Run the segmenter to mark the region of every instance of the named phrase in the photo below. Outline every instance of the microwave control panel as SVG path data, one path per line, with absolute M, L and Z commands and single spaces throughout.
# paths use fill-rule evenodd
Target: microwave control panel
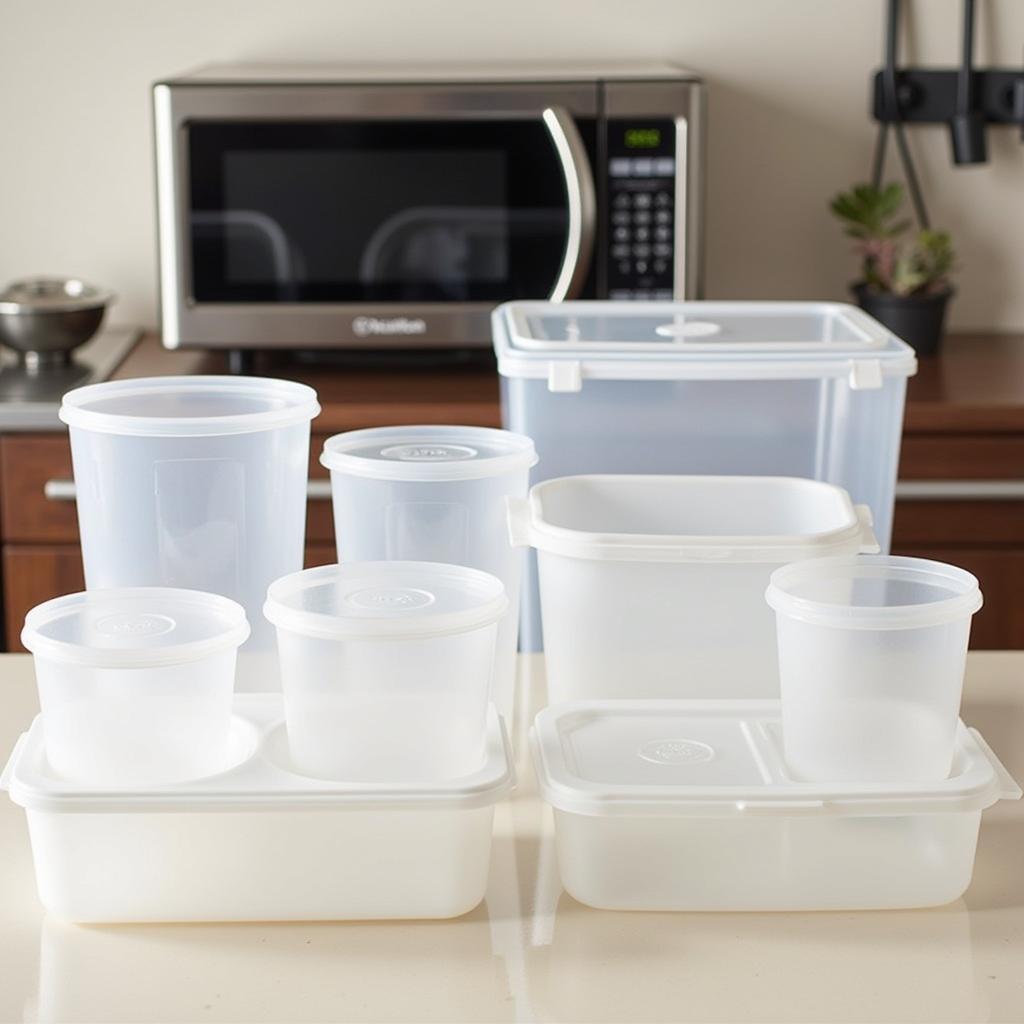
M 673 296 L 676 204 L 675 126 L 671 120 L 617 120 L 608 121 L 607 211 L 608 223 L 607 276 L 609 300 L 671 300 Z

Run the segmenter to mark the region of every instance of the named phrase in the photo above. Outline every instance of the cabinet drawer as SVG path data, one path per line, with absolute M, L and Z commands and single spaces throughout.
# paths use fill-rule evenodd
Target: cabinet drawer
M 26 613 L 33 607 L 47 600 L 84 589 L 84 580 L 80 551 L 77 545 L 16 545 L 4 544 L 2 553 L 5 642 L 5 651 L 24 651 L 19 639 Z
M 47 483 L 72 480 L 71 454 L 67 434 L 46 435 L 12 435 L 0 439 L 0 525 L 4 541 L 28 542 L 77 542 L 78 532 L 76 508 L 73 500 L 60 500 L 46 495 Z
M 989 547 L 1004 545 L 1024 548 L 1024 493 L 1019 500 L 897 500 L 895 508 L 893 538 L 893 548 L 909 544 L 943 544 Z
M 1008 435 L 909 435 L 903 436 L 899 476 L 901 480 L 1024 480 L 1024 436 Z

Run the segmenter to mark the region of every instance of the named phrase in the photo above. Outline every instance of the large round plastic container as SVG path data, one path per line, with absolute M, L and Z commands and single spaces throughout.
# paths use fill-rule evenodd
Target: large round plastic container
M 236 652 L 250 633 L 243 608 L 232 600 L 213 594 L 170 588 L 127 588 L 71 594 L 41 604 L 28 613 L 20 640 L 34 656 L 48 762 L 55 773 L 77 783 L 114 787 L 178 782 L 222 771 L 227 758 Z
M 772 569 L 791 561 L 877 549 L 867 508 L 854 506 L 843 489 L 811 480 L 771 477 L 606 476 L 563 477 L 533 486 L 528 502 L 511 506 L 510 520 L 515 538 L 538 549 L 548 689 L 551 702 L 590 698 L 778 697 L 774 618 L 763 597 Z
M 510 546 L 506 517 L 506 498 L 526 496 L 530 469 L 538 460 L 530 438 L 500 430 L 461 426 L 409 426 L 355 431 L 328 438 L 320 461 L 330 470 L 339 562 L 387 560 L 431 561 L 470 566 L 496 576 L 504 583 L 510 609 L 499 626 L 493 698 L 505 720 L 512 722 L 522 553 Z
M 319 567 L 285 577 L 270 586 L 264 612 L 277 629 L 289 746 L 297 769 L 319 777 L 366 782 L 451 779 L 474 770 L 482 758 L 497 626 L 508 605 L 501 581 L 490 574 L 460 566 L 418 562 L 371 562 Z
M 905 782 L 941 780 L 949 775 L 954 749 L 971 618 L 983 603 L 977 579 L 964 570 L 938 562 L 907 557 L 881 556 L 857 559 L 831 559 L 783 567 L 772 575 L 766 601 L 776 611 L 785 759 L 795 777 L 811 781 Z
M 113 381 L 74 390 L 65 395 L 59 416 L 69 425 L 86 585 L 90 589 L 130 586 L 186 587 L 224 595 L 242 603 L 254 628 L 240 663 L 240 689 L 268 689 L 278 687 L 272 632 L 259 613 L 269 583 L 302 567 L 303 560 L 310 421 L 319 411 L 315 392 L 305 385 L 279 380 L 246 377 L 184 376 Z

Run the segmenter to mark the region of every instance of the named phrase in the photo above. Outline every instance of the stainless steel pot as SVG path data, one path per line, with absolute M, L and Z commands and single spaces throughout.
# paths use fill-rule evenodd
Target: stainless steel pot
M 11 283 L 0 294 L 0 342 L 17 351 L 22 362 L 29 368 L 69 362 L 73 349 L 87 342 L 99 329 L 107 308 L 115 299 L 112 292 L 95 287 L 75 278 L 34 277 Z

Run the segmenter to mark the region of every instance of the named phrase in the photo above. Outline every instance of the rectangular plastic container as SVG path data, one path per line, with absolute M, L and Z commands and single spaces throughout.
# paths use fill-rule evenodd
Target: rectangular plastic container
M 775 697 L 779 692 L 774 615 L 764 596 L 773 569 L 788 562 L 877 550 L 868 509 L 854 506 L 843 489 L 813 480 L 768 477 L 604 475 L 560 478 L 535 485 L 526 502 L 509 502 L 512 539 L 538 549 L 548 691 L 551 702 L 577 699 L 622 698 Z
M 60 781 L 47 769 L 39 718 L 18 742 L 0 781 L 14 802 L 26 808 L 40 900 L 49 913 L 76 922 L 337 920 L 403 918 L 447 918 L 468 912 L 483 899 L 488 875 L 494 806 L 511 790 L 514 778 L 502 720 L 491 710 L 486 761 L 476 773 L 448 783 L 388 784 L 333 783 L 297 775 L 289 763 L 280 696 L 246 693 L 235 697 L 234 769 L 193 783 L 141 789 L 87 789 Z
M 557 855 L 563 885 L 574 898 L 593 907 L 612 910 L 751 911 L 896 909 L 942 905 L 959 897 L 970 884 L 982 811 L 1001 799 L 1019 799 L 1021 791 L 977 732 L 960 725 L 951 776 L 938 782 L 894 784 L 802 783 L 790 779 L 781 756 L 779 706 L 775 701 L 573 702 L 541 711 L 530 734 L 533 758 L 543 798 L 554 807 Z
M 883 552 L 889 548 L 907 377 L 917 372 L 914 351 L 861 310 L 846 304 L 811 302 L 565 302 L 512 302 L 499 306 L 492 315 L 493 340 L 502 381 L 503 426 L 532 437 L 540 460 L 531 477 L 532 482 L 570 475 L 613 473 L 772 475 L 812 478 L 844 487 L 855 502 L 870 506 Z M 522 635 L 525 650 L 541 647 L 535 568 L 527 578 Z

